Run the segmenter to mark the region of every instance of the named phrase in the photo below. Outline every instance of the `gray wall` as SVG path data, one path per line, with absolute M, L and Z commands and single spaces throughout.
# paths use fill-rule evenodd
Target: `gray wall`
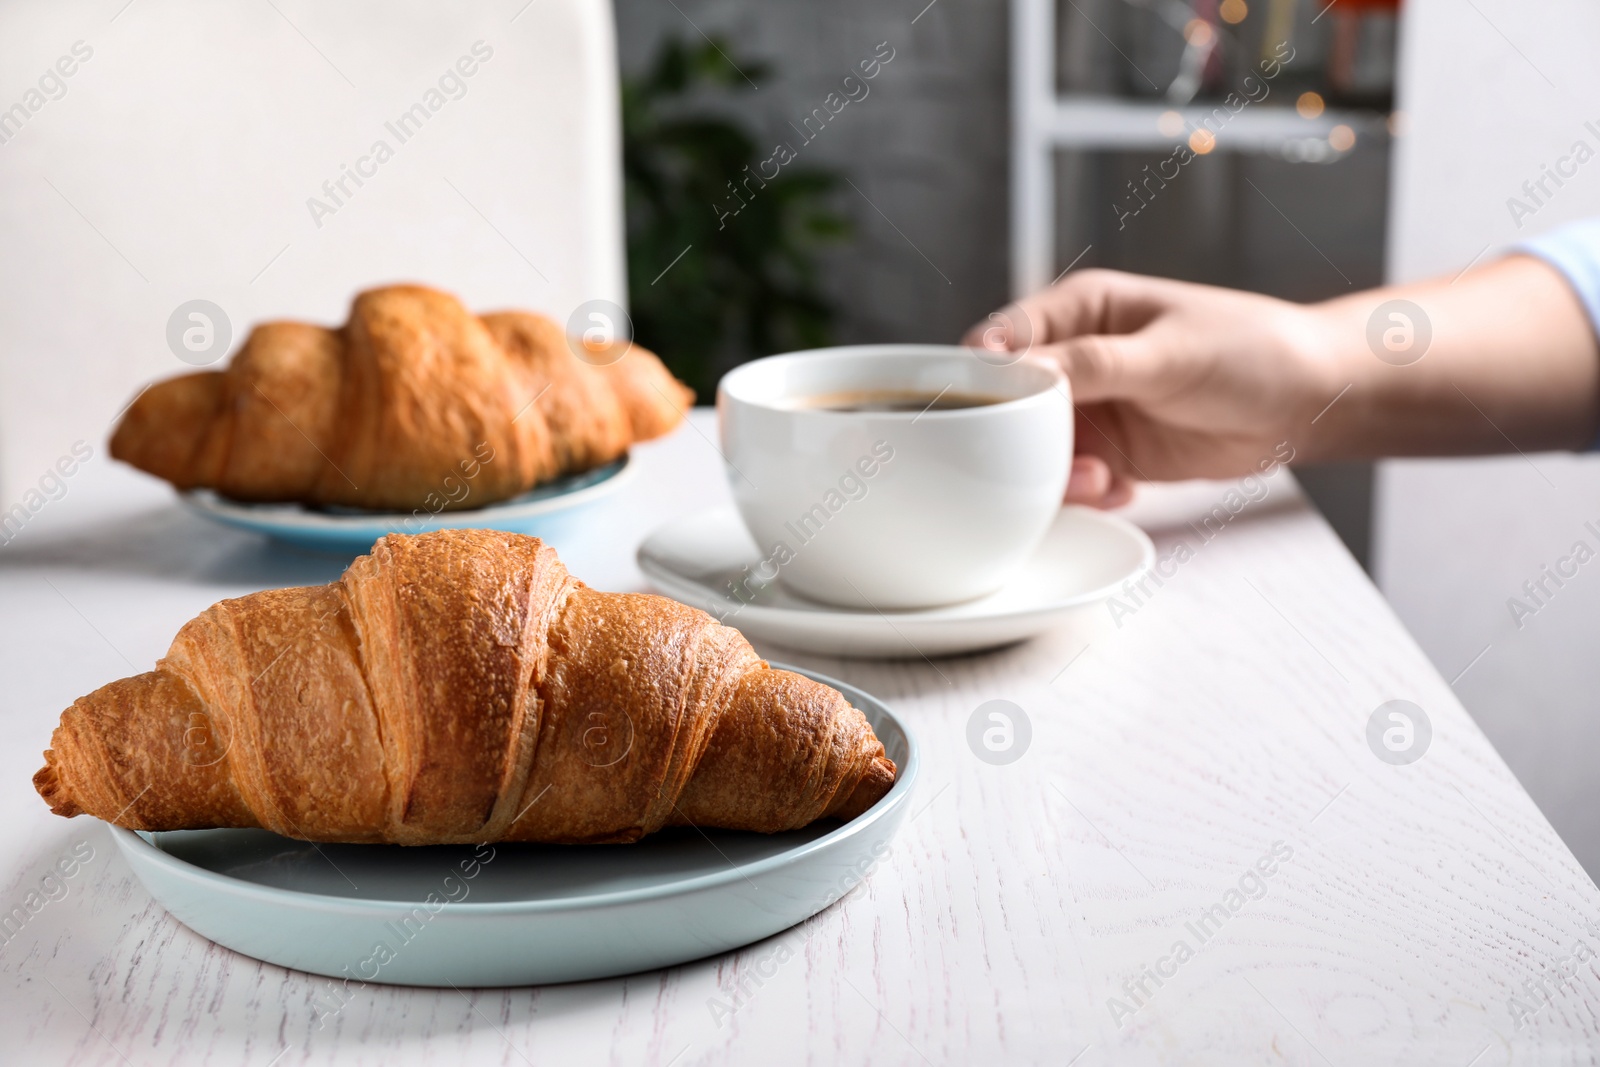
M 698 41 L 700 32 L 729 37 L 738 53 L 771 62 L 774 76 L 736 99 L 738 111 L 759 131 L 792 141 L 787 123 L 799 121 L 880 41 L 888 41 L 897 53 L 860 105 L 851 105 L 801 157 L 844 172 L 872 202 L 847 189 L 838 203 L 857 225 L 858 240 L 830 256 L 830 288 L 845 310 L 841 341 L 949 341 L 1006 298 L 1008 131 L 1008 5 L 1000 0 L 946 0 L 864 5 L 834 0 L 771 0 L 758 6 L 724 0 L 616 0 L 623 70 L 640 70 L 668 34 Z M 1095 246 L 1080 262 L 1249 288 L 1303 301 L 1381 281 L 1388 164 L 1387 145 L 1364 139 L 1355 151 L 1332 164 L 1297 164 L 1220 152 L 1191 163 L 1182 182 L 1118 232 L 1111 206 L 1124 182 L 1157 157 L 1126 153 L 1063 154 L 1059 161 L 1058 257 L 1062 268 L 1088 244 Z M 1244 180 L 1254 182 L 1284 214 L 1267 203 Z
M 773 74 L 739 99 L 740 110 L 758 133 L 791 143 L 797 139 L 787 123 L 798 123 L 882 41 L 894 48 L 896 57 L 871 84 L 870 96 L 846 108 L 815 140 L 802 148 L 800 162 L 841 170 L 861 191 L 845 188 L 837 205 L 855 223 L 857 239 L 827 255 L 828 288 L 842 306 L 839 342 L 905 341 L 954 342 L 967 327 L 1006 299 L 1007 5 L 1001 0 L 939 0 L 916 20 L 922 2 L 861 4 L 834 0 L 769 0 L 763 4 L 709 0 L 618 0 L 616 7 L 623 69 L 634 72 L 647 63 L 665 35 L 700 41 L 699 32 L 729 37 L 738 54 L 770 62 Z

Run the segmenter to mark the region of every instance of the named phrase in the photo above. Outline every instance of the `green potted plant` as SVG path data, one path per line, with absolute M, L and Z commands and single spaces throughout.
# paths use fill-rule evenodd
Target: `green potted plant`
M 771 73 L 765 64 L 728 58 L 730 44 L 718 39 L 694 46 L 669 39 L 644 74 L 624 80 L 622 88 L 624 165 L 630 301 L 635 340 L 659 353 L 674 373 L 708 402 L 722 373 L 739 362 L 774 352 L 830 344 L 835 308 L 819 284 L 818 249 L 849 234 L 848 222 L 828 205 L 840 177 L 826 170 L 790 163 L 774 178 L 736 188 L 770 153 L 760 152 L 753 134 L 717 106 L 717 97 L 750 89 L 745 74 L 758 79 Z

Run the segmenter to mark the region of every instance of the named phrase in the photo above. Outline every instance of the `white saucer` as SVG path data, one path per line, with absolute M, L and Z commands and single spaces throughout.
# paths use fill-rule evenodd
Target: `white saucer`
M 1018 641 L 1049 629 L 1071 614 L 1102 601 L 1152 566 L 1156 555 L 1150 537 L 1125 519 L 1086 507 L 1066 506 L 1021 572 L 994 594 L 958 605 L 918 611 L 861 611 L 818 604 L 786 591 L 779 580 L 762 585 L 753 573 L 763 557 L 732 506 L 674 521 L 652 532 L 636 554 L 641 571 L 666 595 L 706 611 L 754 639 L 794 649 L 857 658 L 933 656 L 978 650 Z

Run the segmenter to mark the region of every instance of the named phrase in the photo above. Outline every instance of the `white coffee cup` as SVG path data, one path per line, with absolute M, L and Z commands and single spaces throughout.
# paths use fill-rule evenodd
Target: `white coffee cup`
M 722 447 L 738 510 L 764 556 L 749 579 L 757 584 L 773 580 L 811 600 L 863 609 L 919 609 L 961 602 L 993 592 L 1018 570 L 1038 544 L 1061 508 L 1073 447 L 1073 414 L 1068 382 L 1054 366 L 1025 359 L 1004 366 L 979 358 L 973 349 L 952 346 L 876 345 L 821 349 L 770 357 L 742 365 L 722 378 L 717 397 Z M 873 394 L 993 399 L 978 406 L 895 411 L 832 411 L 818 402 Z

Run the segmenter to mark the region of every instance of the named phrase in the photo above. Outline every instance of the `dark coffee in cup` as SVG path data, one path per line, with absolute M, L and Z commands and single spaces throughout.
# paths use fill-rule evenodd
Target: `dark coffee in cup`
M 863 413 L 879 413 L 941 411 L 983 407 L 1003 402 L 1007 398 L 948 389 L 938 392 L 926 392 L 914 390 L 856 390 L 800 397 L 794 401 L 794 406 L 799 409 Z

